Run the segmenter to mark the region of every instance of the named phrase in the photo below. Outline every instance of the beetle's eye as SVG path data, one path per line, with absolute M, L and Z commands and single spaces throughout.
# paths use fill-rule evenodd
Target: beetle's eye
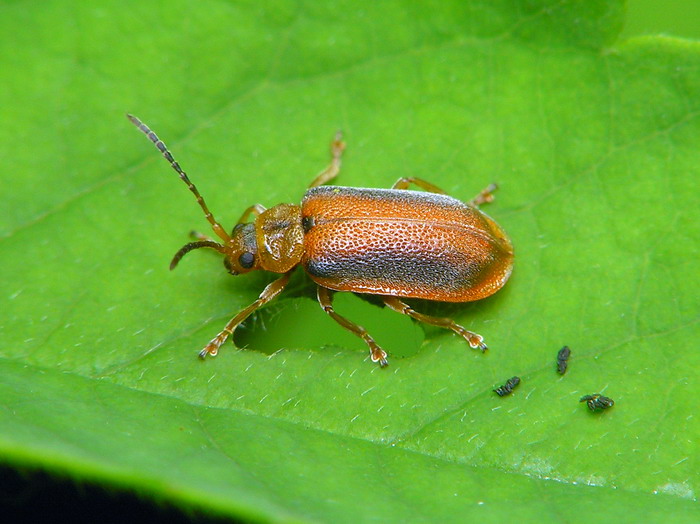
M 254 257 L 253 253 L 249 252 L 244 252 L 244 253 L 240 255 L 238 261 L 242 268 L 248 269 L 252 267 L 254 262 Z

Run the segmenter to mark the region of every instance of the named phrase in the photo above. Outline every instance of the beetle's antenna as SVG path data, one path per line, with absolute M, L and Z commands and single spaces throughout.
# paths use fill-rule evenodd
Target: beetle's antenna
M 229 242 L 231 239 L 229 235 L 213 216 L 195 185 L 191 182 L 187 175 L 181 168 L 179 164 L 174 158 L 166 146 L 150 128 L 133 115 L 127 114 L 127 118 L 154 143 L 156 147 L 179 175 L 182 180 L 186 183 L 189 189 L 195 196 L 207 219 L 210 223 L 215 233 L 225 242 Z
M 209 240 L 202 241 L 192 242 L 185 245 L 175 254 L 170 264 L 170 270 L 174 269 L 185 254 L 195 249 L 202 248 L 210 248 L 214 249 L 223 254 L 225 254 L 225 250 L 224 246 L 216 242 Z

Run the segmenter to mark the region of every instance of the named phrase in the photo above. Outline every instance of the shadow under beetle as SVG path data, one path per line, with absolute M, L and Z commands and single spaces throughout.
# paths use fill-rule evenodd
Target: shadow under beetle
M 476 206 L 493 200 L 494 185 L 489 186 L 467 204 L 448 196 L 443 190 L 419 178 L 402 177 L 389 189 L 373 189 L 332 186 L 321 186 L 338 175 L 345 146 L 339 131 L 331 145 L 332 163 L 312 181 L 300 205 L 280 204 L 268 209 L 259 204 L 248 206 L 230 233 L 213 217 L 200 193 L 156 134 L 133 115 L 126 116 L 151 140 L 195 196 L 219 242 L 197 233 L 197 241 L 186 244 L 175 255 L 170 265 L 172 270 L 186 253 L 198 248 L 211 248 L 224 255 L 224 266 L 233 276 L 260 269 L 283 275 L 265 287 L 258 299 L 235 315 L 226 325 L 199 353 L 200 357 L 215 356 L 223 343 L 247 317 L 279 295 L 288 283 L 295 268 L 300 265 L 317 285 L 317 296 L 322 309 L 341 326 L 363 339 L 369 348 L 372 361 L 387 366 L 387 354 L 362 327 L 336 313 L 332 304 L 332 292 L 345 291 L 378 295 L 389 308 L 423 322 L 452 330 L 466 340 L 472 348 L 487 349 L 482 336 L 467 330 L 450 319 L 429 316 L 415 311 L 400 298 L 415 298 L 446 302 L 467 302 L 487 297 L 501 288 L 511 275 L 513 260 L 512 244 L 505 232 Z M 412 183 L 426 191 L 406 190 Z

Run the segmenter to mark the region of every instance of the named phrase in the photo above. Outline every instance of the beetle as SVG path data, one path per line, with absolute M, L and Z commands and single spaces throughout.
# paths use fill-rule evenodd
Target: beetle
M 586 395 L 580 398 L 579 402 L 586 402 L 588 409 L 592 411 L 604 410 L 614 406 L 615 403 L 613 399 L 604 396 L 598 393 L 594 394 Z
M 557 355 L 557 372 L 561 375 L 565 374 L 568 368 L 568 362 L 571 352 L 569 346 L 563 346 L 559 351 Z
M 463 337 L 473 349 L 487 350 L 482 336 L 466 329 L 449 318 L 439 318 L 417 312 L 401 299 L 414 298 L 445 302 L 464 302 L 482 299 L 498 291 L 507 281 L 512 271 L 513 251 L 510 239 L 494 220 L 478 209 L 479 205 L 493 200 L 494 183 L 467 204 L 448 196 L 438 187 L 419 178 L 402 177 L 389 189 L 370 189 L 322 185 L 338 176 L 345 144 L 339 131 L 331 143 L 331 162 L 311 183 L 300 205 L 280 204 L 268 209 L 257 203 L 246 209 L 230 233 L 215 219 L 198 190 L 158 136 L 135 116 L 127 115 L 128 119 L 151 140 L 194 195 L 219 241 L 195 233 L 197 240 L 184 245 L 173 257 L 169 269 L 174 269 L 185 254 L 195 249 L 210 248 L 224 255 L 223 263 L 229 273 L 235 276 L 259 269 L 282 275 L 268 284 L 256 300 L 233 317 L 225 326 L 199 353 L 200 357 L 215 356 L 224 342 L 247 317 L 279 295 L 288 283 L 294 269 L 300 265 L 317 285 L 317 298 L 324 312 L 344 328 L 361 338 L 369 346 L 371 361 L 387 366 L 387 354 L 363 328 L 335 312 L 332 302 L 333 292 L 341 291 L 378 295 L 387 307 L 422 322 L 449 329 Z M 426 191 L 407 190 L 412 184 Z
M 505 384 L 493 390 L 498 396 L 502 397 L 511 394 L 515 388 L 519 385 L 520 381 L 520 377 L 515 376 L 507 380 Z

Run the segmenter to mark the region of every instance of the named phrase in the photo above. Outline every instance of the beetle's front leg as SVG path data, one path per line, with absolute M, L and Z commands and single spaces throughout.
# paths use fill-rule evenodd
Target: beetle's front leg
M 279 295 L 288 283 L 293 270 L 286 273 L 281 277 L 267 285 L 256 301 L 241 311 L 229 321 L 222 331 L 207 344 L 199 353 L 199 357 L 203 359 L 208 355 L 216 356 L 220 347 L 242 322 L 255 311 Z
M 319 303 L 324 311 L 339 324 L 346 329 L 363 339 L 370 349 L 370 355 L 373 362 L 378 362 L 382 368 L 388 365 L 386 352 L 379 346 L 364 328 L 348 320 L 335 312 L 332 303 L 332 292 L 327 288 L 318 285 L 317 290 L 317 295 Z
M 483 342 L 483 337 L 476 333 L 470 331 L 448 318 L 434 317 L 417 312 L 408 305 L 395 297 L 387 296 L 383 296 L 382 298 L 386 306 L 397 312 L 404 314 L 423 322 L 452 330 L 464 338 L 472 348 L 484 351 L 488 349 L 487 345 Z

